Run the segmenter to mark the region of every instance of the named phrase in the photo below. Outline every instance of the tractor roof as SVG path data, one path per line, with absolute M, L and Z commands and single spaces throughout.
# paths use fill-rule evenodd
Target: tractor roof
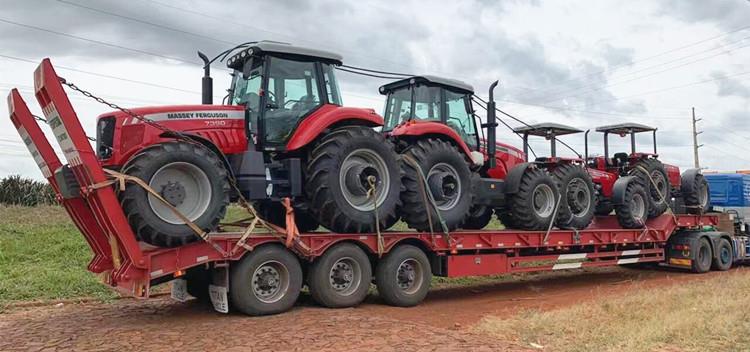
M 637 123 L 627 122 L 629 123 L 624 123 L 612 125 L 603 126 L 596 128 L 597 132 L 620 134 L 636 133 L 652 131 L 656 131 L 657 128 Z
M 267 41 L 260 41 L 238 51 L 227 61 L 227 65 L 231 68 L 240 69 L 241 65 L 237 63 L 243 62 L 249 52 L 260 54 L 264 53 L 290 55 L 311 58 L 321 61 L 326 61 L 338 65 L 342 65 L 343 57 L 335 53 L 317 49 L 295 46 L 286 43 Z
M 440 86 L 450 90 L 468 94 L 473 94 L 474 90 L 472 86 L 464 82 L 457 80 L 428 75 L 422 75 L 418 76 L 413 76 L 389 83 L 380 87 L 380 94 L 386 94 L 391 91 L 417 83 L 423 83 L 429 85 Z
M 541 123 L 519 127 L 514 129 L 514 132 L 518 133 L 545 137 L 551 134 L 558 136 L 577 133 L 583 132 L 582 130 L 569 126 L 556 123 L 546 122 L 548 123 Z

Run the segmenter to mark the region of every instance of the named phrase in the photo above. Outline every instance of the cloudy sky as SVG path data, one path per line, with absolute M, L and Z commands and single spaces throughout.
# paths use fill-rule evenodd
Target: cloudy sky
M 201 70 L 195 50 L 213 54 L 242 41 L 269 39 L 339 52 L 348 65 L 400 72 L 438 75 L 467 81 L 483 97 L 491 80 L 500 79 L 499 107 L 530 123 L 552 121 L 586 129 L 630 120 L 658 127 L 661 159 L 684 168 L 692 166 L 691 106 L 703 120 L 699 123 L 701 167 L 724 170 L 750 169 L 750 1 L 741 0 L 515 1 L 390 1 L 278 0 L 274 1 L 80 0 L 0 0 L 0 89 L 6 94 L 14 86 L 21 90 L 34 112 L 42 115 L 32 95 L 34 69 L 42 57 L 50 57 L 63 77 L 114 102 L 128 107 L 199 102 Z M 42 178 L 7 118 L 0 118 L 0 177 L 13 174 Z M 371 107 L 381 112 L 383 100 L 376 90 L 385 81 L 338 72 L 345 105 Z M 69 93 L 85 128 L 93 134 L 96 116 L 110 109 L 84 97 Z M 216 95 L 228 86 L 228 72 L 217 66 L 214 70 Z M 583 135 L 562 137 L 582 153 Z M 506 130 L 500 130 L 500 138 L 520 147 L 520 140 Z M 601 153 L 601 136 L 592 136 L 591 153 Z M 627 150 L 626 139 L 613 141 L 613 150 Z M 540 140 L 532 145 L 543 155 L 547 144 Z M 646 135 L 640 141 L 644 151 L 651 149 Z M 7 106 L 1 104 L 0 115 L 7 116 Z

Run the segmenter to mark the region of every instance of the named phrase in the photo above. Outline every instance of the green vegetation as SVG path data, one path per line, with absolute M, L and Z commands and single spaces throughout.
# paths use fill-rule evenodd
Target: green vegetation
M 55 204 L 55 194 L 51 187 L 48 183 L 25 178 L 18 175 L 13 175 L 0 179 L 0 204 L 9 205 L 15 205 L 30 206 Z
M 740 272 L 725 273 L 704 281 L 694 281 L 687 285 L 675 285 L 633 291 L 626 296 L 612 297 L 550 311 L 528 310 L 507 319 L 488 316 L 476 327 L 480 332 L 489 333 L 503 340 L 516 340 L 528 345 L 544 346 L 545 350 L 562 351 L 726 351 L 745 350 L 750 342 L 750 322 L 744 298 L 750 289 L 750 276 L 746 270 Z
M 110 298 L 115 296 L 114 292 L 99 282 L 96 276 L 87 271 L 86 267 L 93 255 L 87 244 L 62 207 L 56 206 L 23 207 L 15 206 L 0 206 L 0 307 L 14 301 L 24 300 L 57 299 L 84 297 Z

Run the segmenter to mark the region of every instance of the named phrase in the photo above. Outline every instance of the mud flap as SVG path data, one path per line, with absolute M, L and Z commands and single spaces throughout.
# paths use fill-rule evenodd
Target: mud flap
M 209 296 L 214 309 L 218 312 L 227 314 L 229 311 L 228 291 L 229 285 L 229 273 L 228 266 L 216 266 L 212 271 L 212 284 L 209 285 Z
M 191 296 L 188 294 L 187 287 L 187 280 L 183 279 L 176 279 L 171 282 L 171 292 L 170 297 L 175 300 L 179 302 L 185 302 L 189 300 Z

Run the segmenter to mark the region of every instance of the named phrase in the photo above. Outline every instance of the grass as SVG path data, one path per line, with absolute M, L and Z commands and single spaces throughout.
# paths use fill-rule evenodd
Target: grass
M 558 351 L 731 351 L 747 350 L 750 339 L 750 315 L 744 298 L 750 290 L 750 272 L 744 269 L 741 273 L 725 274 L 707 280 L 693 281 L 686 285 L 675 285 L 664 288 L 633 290 L 627 296 L 613 297 L 550 311 L 529 310 L 507 319 L 486 316 L 476 327 L 478 331 L 496 336 L 504 340 L 515 340 L 528 345 L 544 346 L 545 350 Z
M 22 207 L 18 206 L 0 206 L 0 307 L 16 301 L 62 299 L 80 297 L 95 297 L 105 299 L 116 296 L 111 290 L 98 282 L 97 278 L 85 269 L 92 256 L 91 252 L 83 237 L 70 220 L 63 208 L 56 206 Z

